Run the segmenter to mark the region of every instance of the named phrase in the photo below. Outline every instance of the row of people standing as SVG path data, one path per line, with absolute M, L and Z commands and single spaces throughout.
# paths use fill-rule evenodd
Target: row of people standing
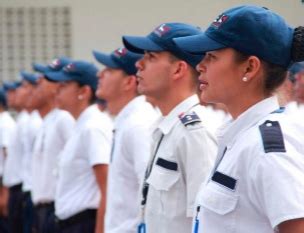
M 196 232 L 273 232 L 277 229 L 281 232 L 302 232 L 303 205 L 296 204 L 301 202 L 303 169 L 303 144 L 291 135 L 301 137 L 300 124 L 293 124 L 289 117 L 285 117 L 272 93 L 284 80 L 288 65 L 297 53 L 291 47 L 293 32 L 278 15 L 264 8 L 249 6 L 243 6 L 229 10 L 217 18 L 205 33 L 195 27 L 180 23 L 168 23 L 160 25 L 146 37 L 123 36 L 124 48 L 116 50 L 110 55 L 94 51 L 94 57 L 107 67 L 98 73 L 94 65 L 83 61 L 70 61 L 63 66 L 60 59 L 48 66 L 33 66 L 44 75 L 38 79 L 38 88 L 43 81 L 60 87 L 53 92 L 55 106 L 67 110 L 76 121 L 70 136 L 58 157 L 53 159 L 60 162 L 51 172 L 57 178 L 55 187 L 51 188 L 55 193 L 52 200 L 46 199 L 36 203 L 33 192 L 35 215 L 39 212 L 37 206 L 45 207 L 52 203 L 51 214 L 37 221 L 51 229 L 56 227 L 55 213 L 60 232 L 135 232 L 137 227 L 138 232 Z M 219 150 L 215 139 L 208 129 L 209 114 L 200 102 L 224 103 L 233 118 L 226 129 L 219 136 Z M 110 122 L 92 105 L 96 92 L 97 97 L 106 99 L 110 114 L 116 115 L 112 139 Z M 43 168 L 33 162 L 32 170 L 36 180 L 35 185 L 40 180 Z M 276 75 L 265 76 L 267 63 L 278 65 Z M 157 112 L 138 93 L 146 95 L 148 100 L 159 108 L 161 116 L 157 121 Z M 47 130 L 35 139 L 33 152 L 37 146 L 46 137 Z M 265 46 L 266 36 L 273 35 L 274 48 Z M 259 32 L 257 28 L 268 32 L 261 36 L 261 42 L 253 40 Z M 276 53 L 289 55 L 292 49 L 294 55 L 278 58 Z M 200 82 L 200 101 L 197 95 L 198 75 Z M 285 192 L 295 191 L 294 196 L 286 198 Z M 249 40 L 237 42 L 240 34 Z M 240 18 L 246 23 L 233 27 Z M 275 33 L 278 26 L 285 35 Z M 246 50 L 244 44 L 250 44 L 254 48 Z M 278 207 L 277 199 L 284 200 Z M 110 162 L 108 175 L 106 164 Z M 297 60 L 304 59 L 297 54 Z M 261 66 L 261 59 L 266 63 Z M 265 19 L 262 25 L 260 18 Z M 96 72 L 99 77 L 98 86 Z M 224 75 L 228 79 L 220 79 Z

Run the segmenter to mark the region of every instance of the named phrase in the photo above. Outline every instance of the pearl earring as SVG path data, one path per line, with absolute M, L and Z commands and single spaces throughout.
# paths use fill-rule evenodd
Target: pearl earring
M 242 81 L 247 82 L 248 80 L 248 79 L 245 75 L 242 79 Z
M 83 100 L 83 96 L 81 95 L 79 95 L 78 98 L 78 100 Z

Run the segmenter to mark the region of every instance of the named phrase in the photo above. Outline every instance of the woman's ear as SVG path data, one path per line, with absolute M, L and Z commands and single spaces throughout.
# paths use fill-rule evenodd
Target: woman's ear
M 246 76 L 247 80 L 245 81 L 249 81 L 257 76 L 257 75 L 261 70 L 261 61 L 258 57 L 254 56 L 250 56 L 245 63 L 244 70 L 244 75 L 243 80 Z

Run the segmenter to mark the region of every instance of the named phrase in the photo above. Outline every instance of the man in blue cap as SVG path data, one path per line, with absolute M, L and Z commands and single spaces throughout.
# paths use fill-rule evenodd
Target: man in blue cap
M 32 105 L 32 101 L 37 85 L 39 77 L 39 74 L 30 73 L 25 71 L 21 71 L 20 75 L 22 78 L 22 84 L 18 91 L 21 91 L 27 93 L 27 98 L 23 95 L 18 97 L 16 101 L 24 101 L 24 107 L 28 114 L 28 118 L 22 129 L 19 135 L 21 139 L 23 151 L 23 155 L 20 161 L 22 161 L 22 181 L 23 203 L 23 233 L 29 233 L 32 231 L 33 219 L 33 205 L 31 197 L 32 179 L 32 168 L 31 170 L 32 159 L 33 145 L 39 129 L 42 123 L 42 120 L 36 108 Z
M 203 115 L 204 107 L 199 105 L 199 100 L 196 94 L 198 73 L 196 72 L 195 67 L 202 57 L 188 54 L 179 49 L 173 41 L 174 38 L 202 34 L 201 30 L 191 25 L 180 23 L 163 23 L 146 37 L 123 36 L 123 42 L 127 49 L 145 55 L 136 63 L 138 83 L 138 91 L 153 99 L 163 116 L 153 134 L 154 145 L 152 155 L 145 174 L 142 195 L 142 206 L 143 216 L 142 223 L 139 227 L 139 232 L 157 233 L 182 233 L 191 231 L 191 227 L 195 197 L 201 183 L 206 178 L 213 164 L 217 147 L 214 137 L 204 127 L 206 121 Z
M 8 196 L 8 191 L 7 187 L 4 186 L 2 180 L 3 182 L 4 165 L 7 154 L 8 146 L 10 142 L 10 137 L 15 126 L 15 123 L 13 119 L 7 110 L 8 108 L 7 104 L 6 95 L 4 88 L 0 88 L 0 232 L 4 232 L 4 233 L 8 232 L 7 212 Z
M 71 61 L 71 59 L 64 57 L 55 58 L 50 64 L 45 65 L 37 63 L 33 64 L 33 69 L 40 73 L 40 78 L 31 103 L 39 110 L 39 113 L 43 120 L 41 127 L 38 133 L 33 147 L 32 164 L 32 189 L 31 191 L 35 212 L 34 228 L 37 233 L 56 232 L 54 209 L 55 192 L 57 181 L 58 157 L 65 144 L 72 132 L 74 125 L 74 119 L 68 112 L 57 109 L 56 96 L 60 85 L 49 80 L 46 75 L 47 72 L 60 72 L 61 69 Z
M 97 97 L 105 99 L 107 102 L 108 109 L 111 115 L 115 116 L 114 127 L 114 138 L 112 146 L 111 159 L 109 170 L 105 226 L 105 233 L 127 233 L 136 232 L 136 228 L 139 220 L 138 217 L 140 213 L 139 204 L 140 188 L 149 157 L 150 157 L 151 127 L 155 121 L 157 116 L 156 112 L 152 106 L 146 100 L 144 96 L 137 94 L 137 85 L 136 74 L 137 70 L 135 64 L 142 56 L 142 55 L 131 52 L 124 48 L 119 48 L 109 54 L 93 51 L 95 59 L 106 67 L 98 73 L 99 81 L 96 93 Z

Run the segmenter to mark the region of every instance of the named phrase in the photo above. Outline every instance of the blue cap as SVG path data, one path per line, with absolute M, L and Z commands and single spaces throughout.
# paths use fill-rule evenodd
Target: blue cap
M 44 74 L 48 72 L 59 71 L 65 66 L 69 64 L 72 60 L 70 58 L 64 57 L 61 57 L 54 59 L 50 64 L 46 65 L 39 64 L 37 63 L 33 63 L 33 65 L 32 65 L 34 70 L 43 74 Z
M 298 63 L 294 63 L 288 70 L 289 71 L 288 78 L 292 83 L 295 83 L 296 79 L 295 75 L 298 73 L 303 72 L 304 72 L 304 62 L 296 62 Z
M 15 90 L 19 87 L 21 86 L 21 81 L 12 81 L 8 82 L 4 82 L 3 87 L 5 91 Z
M 21 71 L 20 74 L 23 80 L 27 81 L 33 85 L 36 85 L 39 78 L 39 75 L 38 74 L 30 73 L 25 71 Z
M 129 75 L 135 75 L 137 71 L 137 67 L 136 69 L 135 64 L 141 57 L 142 59 L 142 55 L 128 51 L 126 48 L 120 48 L 110 53 L 112 54 L 107 54 L 95 51 L 93 51 L 93 54 L 97 61 L 108 67 L 115 69 L 121 69 Z
M 7 106 L 6 97 L 5 91 L 4 88 L 0 88 L 0 105 L 4 106 L 5 108 Z
M 88 85 L 94 90 L 96 90 L 97 86 L 98 80 L 96 75 L 98 71 L 97 67 L 93 64 L 85 61 L 79 61 L 73 61 L 66 66 L 60 71 L 45 72 L 45 76 L 50 80 L 56 82 L 75 81 L 80 84 L 83 85 Z
M 185 51 L 196 54 L 226 48 L 232 48 L 242 53 L 249 55 L 254 55 L 270 63 L 280 65 L 287 68 L 291 61 L 291 51 L 293 36 L 293 29 L 289 27 L 283 18 L 275 13 L 266 8 L 254 6 L 239 6 L 226 11 L 215 19 L 204 33 L 200 35 L 176 39 L 174 40 L 179 47 Z
M 173 38 L 183 37 L 187 36 L 198 35 L 203 32 L 197 27 L 188 24 L 180 23 L 164 23 L 157 27 L 155 30 L 145 37 L 129 36 L 123 36 L 123 42 L 126 48 L 131 51 L 137 53 L 143 54 L 145 50 L 146 51 L 152 51 L 156 52 L 167 51 L 171 53 L 178 58 L 184 60 L 189 64 L 194 67 L 199 63 L 203 56 L 200 55 L 195 55 L 187 53 L 183 51 L 174 43 Z

